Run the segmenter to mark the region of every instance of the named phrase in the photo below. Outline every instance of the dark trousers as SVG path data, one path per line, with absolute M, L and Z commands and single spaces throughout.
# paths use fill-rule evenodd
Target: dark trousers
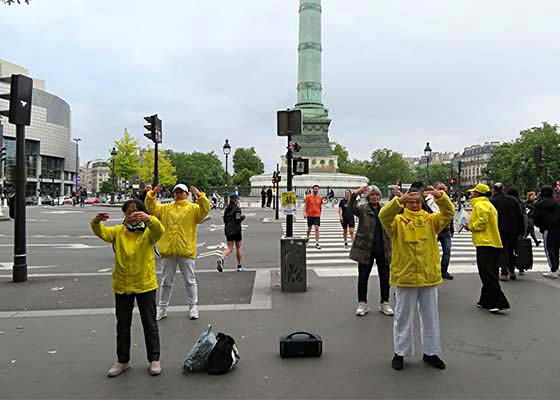
M 266 195 L 262 195 L 261 198 L 261 208 L 264 208 L 265 207 L 266 199 Z
M 441 270 L 442 274 L 448 273 L 448 268 L 450 260 L 452 242 L 451 231 L 447 231 L 439 234 L 437 239 L 440 241 L 442 249 L 441 266 Z
M 267 198 L 267 205 L 265 205 L 269 208 L 271 207 L 272 201 L 272 196 L 268 197 Z
M 505 309 L 510 308 L 509 302 L 502 291 L 499 283 L 498 274 L 499 270 L 498 263 L 501 251 L 501 249 L 487 246 L 478 246 L 476 249 L 476 257 L 479 275 L 482 282 L 481 294 L 478 303 L 481 307 L 488 309 L 494 308 Z
M 501 253 L 500 257 L 498 261 L 500 268 L 500 274 L 506 276 L 515 274 L 515 258 L 514 254 L 517 238 L 515 235 L 507 234 L 500 233 L 503 249 L 501 249 Z
M 538 239 L 537 239 L 534 227 L 534 222 L 531 217 L 528 220 L 527 228 L 525 236 L 526 236 L 530 235 L 533 240 L 535 243 L 536 244 L 538 243 Z
M 390 269 L 383 254 L 381 255 L 376 255 L 372 256 L 369 265 L 358 263 L 358 302 L 367 302 L 368 282 L 373 265 L 374 260 L 376 262 L 378 271 L 380 288 L 381 302 L 388 302 L 389 298 L 390 285 L 389 284 Z
M 544 240 L 545 250 L 546 255 L 549 266 L 552 272 L 556 272 L 559 268 L 560 244 L 560 238 L 558 234 L 550 231 L 545 231 L 543 236 Z
M 160 348 L 158 327 L 156 319 L 156 290 L 139 294 L 119 294 L 115 293 L 115 298 L 117 325 L 117 354 L 118 362 L 125 363 L 129 362 L 130 358 L 131 332 L 131 325 L 135 298 L 140 314 L 144 333 L 148 362 L 158 361 L 160 357 Z

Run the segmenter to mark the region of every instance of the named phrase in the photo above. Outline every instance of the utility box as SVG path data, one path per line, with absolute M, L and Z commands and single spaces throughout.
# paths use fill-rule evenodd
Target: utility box
M 281 249 L 280 253 L 281 259 L 281 291 L 286 292 L 303 292 L 307 291 L 306 250 L 306 240 L 301 238 L 281 238 Z

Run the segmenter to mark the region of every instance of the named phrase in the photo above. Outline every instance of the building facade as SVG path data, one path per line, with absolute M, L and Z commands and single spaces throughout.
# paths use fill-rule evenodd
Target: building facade
M 109 162 L 105 160 L 99 159 L 88 161 L 85 167 L 82 167 L 83 174 L 81 178 L 82 180 L 82 185 L 89 193 L 96 194 L 100 192 L 102 184 L 106 181 L 111 179 L 111 167 Z
M 71 112 L 69 104 L 59 97 L 46 91 L 44 81 L 34 79 L 33 84 L 31 124 L 26 130 L 26 137 L 27 183 L 26 196 L 37 197 L 43 195 L 57 196 L 71 193 L 73 189 L 73 184 L 76 174 L 76 144 L 72 142 L 71 129 Z M 0 123 L 0 137 L 6 150 L 6 161 L 0 167 L 1 186 L 8 192 L 12 192 L 14 187 L 15 165 L 15 126 L 9 123 L 7 118 L 1 118 Z M 0 76 L 4 77 L 15 74 L 30 75 L 25 68 L 0 59 Z M 9 93 L 9 84 L 0 83 L 0 93 Z M 0 109 L 8 109 L 8 102 L 0 99 Z
M 486 142 L 482 145 L 474 145 L 464 148 L 463 153 L 452 161 L 456 167 L 460 174 L 460 184 L 462 189 L 474 187 L 478 183 L 489 183 L 489 178 L 486 170 L 492 153 L 501 142 Z

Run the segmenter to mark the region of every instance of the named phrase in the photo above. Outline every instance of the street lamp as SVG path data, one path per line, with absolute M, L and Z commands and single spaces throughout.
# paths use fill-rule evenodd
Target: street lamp
M 223 146 L 223 152 L 226 158 L 225 168 L 226 174 L 226 186 L 228 186 L 228 157 L 231 151 L 231 147 L 227 138 L 225 141 L 225 143 Z
M 426 185 L 429 185 L 430 178 L 429 175 L 429 165 L 431 157 L 432 151 L 431 147 L 430 146 L 428 141 L 426 144 L 426 146 L 424 149 L 424 156 L 426 157 L 427 175 L 427 180 Z
M 118 152 L 114 146 L 113 148 L 110 154 L 111 154 L 112 158 L 112 187 L 111 200 L 111 204 L 114 204 L 115 192 L 115 182 L 116 178 L 115 173 L 115 158 L 118 153 Z
M 74 139 L 72 140 L 76 142 L 76 161 L 75 180 L 75 191 L 79 190 L 78 189 L 78 185 L 79 167 L 79 142 L 83 139 L 79 138 L 73 138 Z

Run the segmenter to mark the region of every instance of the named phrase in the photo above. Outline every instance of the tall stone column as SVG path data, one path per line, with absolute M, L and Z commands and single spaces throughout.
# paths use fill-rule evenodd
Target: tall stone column
M 322 87 L 321 80 L 321 54 L 322 50 L 321 41 L 321 0 L 300 0 L 299 15 L 299 34 L 298 57 L 298 102 L 297 106 L 303 107 L 316 105 L 322 107 L 321 96 Z

